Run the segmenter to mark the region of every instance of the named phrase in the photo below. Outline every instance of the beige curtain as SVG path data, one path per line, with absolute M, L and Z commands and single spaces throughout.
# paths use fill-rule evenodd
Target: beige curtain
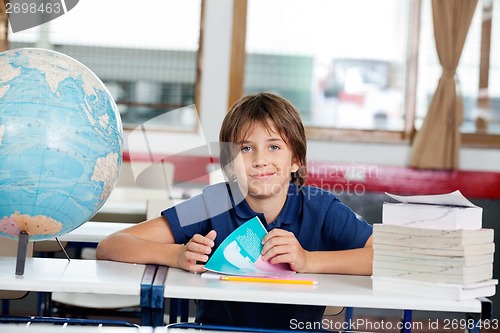
M 435 93 L 430 104 L 425 120 L 414 141 L 410 165 L 417 168 L 434 169 L 458 169 L 458 154 L 460 143 L 460 134 L 459 129 L 463 116 L 463 106 L 461 96 L 456 95 L 455 73 L 474 12 L 477 4 L 477 0 L 432 0 L 432 7 L 435 39 L 437 51 L 442 70 L 442 74 Z

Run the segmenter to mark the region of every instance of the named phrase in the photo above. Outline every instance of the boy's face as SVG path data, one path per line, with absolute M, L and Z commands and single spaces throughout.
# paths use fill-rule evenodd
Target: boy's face
M 275 128 L 274 124 L 270 123 L 271 132 L 262 123 L 257 123 L 251 128 L 250 135 L 242 141 L 238 143 L 239 153 L 234 162 L 234 172 L 237 176 L 239 185 L 243 193 L 248 193 L 248 196 L 261 199 L 266 197 L 280 195 L 286 196 L 292 172 L 296 172 L 299 168 L 299 164 L 295 160 L 292 152 L 281 136 Z

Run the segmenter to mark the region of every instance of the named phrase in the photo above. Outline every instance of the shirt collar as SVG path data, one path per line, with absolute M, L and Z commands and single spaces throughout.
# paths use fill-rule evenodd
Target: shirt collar
M 295 221 L 301 212 L 302 202 L 302 189 L 298 188 L 296 184 L 290 183 L 288 190 L 287 198 L 284 206 L 276 220 L 272 223 L 273 227 L 279 227 L 283 224 L 289 224 Z M 237 185 L 231 186 L 231 183 L 226 183 L 231 194 L 231 203 L 236 215 L 241 219 L 248 220 L 256 216 L 262 217 L 262 214 L 254 211 L 243 198 L 243 196 Z

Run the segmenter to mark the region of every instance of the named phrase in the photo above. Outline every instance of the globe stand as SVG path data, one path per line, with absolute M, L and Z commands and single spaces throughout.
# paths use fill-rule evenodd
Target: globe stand
M 18 247 L 17 256 L 16 266 L 16 270 L 15 274 L 18 275 L 23 275 L 24 273 L 25 265 L 26 261 L 27 247 L 29 239 L 29 235 L 25 232 L 21 232 L 19 235 Z
M 18 275 L 23 275 L 24 273 L 26 261 L 27 249 L 28 244 L 29 240 L 29 235 L 25 232 L 20 232 L 19 236 L 18 245 L 16 265 L 16 269 L 15 274 Z M 70 257 L 57 237 L 55 239 L 65 255 L 67 260 L 70 261 Z
M 60 248 L 64 254 L 67 260 L 69 261 L 71 260 L 69 256 L 64 247 L 57 237 L 55 237 L 55 239 L 58 244 Z

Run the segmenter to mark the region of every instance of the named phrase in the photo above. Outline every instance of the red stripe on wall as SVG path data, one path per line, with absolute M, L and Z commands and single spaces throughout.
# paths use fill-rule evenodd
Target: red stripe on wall
M 341 185 L 346 190 L 362 192 L 386 192 L 405 195 L 440 194 L 460 190 L 464 196 L 472 198 L 481 198 L 500 199 L 500 173 L 479 171 L 453 171 L 421 170 L 412 168 L 381 165 L 369 165 L 314 162 L 308 168 L 308 183 L 328 189 L 337 190 L 342 190 Z
M 481 171 L 452 171 L 422 170 L 406 167 L 380 165 L 328 162 L 309 162 L 307 184 L 321 187 L 339 194 L 340 191 L 357 194 L 362 194 L 366 192 L 388 192 L 396 194 L 405 195 L 440 194 L 460 190 L 465 197 L 474 198 L 500 199 L 500 173 Z M 175 164 L 175 179 L 177 183 L 191 182 L 201 184 L 208 184 L 207 164 L 218 163 L 219 159 L 215 157 L 178 155 L 166 156 L 156 156 L 152 158 L 147 154 L 133 154 L 133 160 L 149 161 L 152 159 L 156 162 L 167 161 Z M 130 154 L 126 151 L 123 156 L 124 162 L 131 162 Z

